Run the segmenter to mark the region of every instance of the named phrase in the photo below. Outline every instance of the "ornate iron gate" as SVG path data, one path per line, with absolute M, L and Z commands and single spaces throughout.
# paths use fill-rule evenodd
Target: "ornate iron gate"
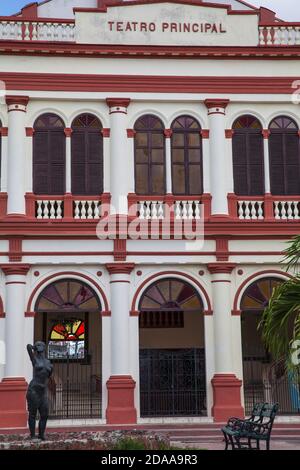
M 205 353 L 204 349 L 180 349 L 176 350 L 166 349 L 151 349 L 147 350 L 140 350 L 140 386 L 141 408 L 141 416 L 197 416 L 206 414 L 206 391 L 205 368 Z
M 48 390 L 49 402 L 49 419 L 86 418 L 101 418 L 101 399 L 102 391 L 101 368 L 101 355 L 96 351 L 93 353 L 85 354 L 83 359 L 80 357 L 68 356 L 62 361 L 60 360 L 52 361 L 54 367 L 52 376 L 49 382 Z

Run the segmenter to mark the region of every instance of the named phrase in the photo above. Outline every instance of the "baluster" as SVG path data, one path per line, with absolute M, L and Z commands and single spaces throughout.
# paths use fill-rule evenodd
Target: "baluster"
M 286 34 L 287 36 L 287 30 L 284 28 L 280 28 L 281 30 L 281 45 L 286 45 L 287 43 Z
M 74 41 L 75 39 L 75 24 L 70 24 L 68 28 L 68 33 L 69 31 L 68 37 L 68 41 Z
M 199 201 L 195 201 L 195 219 L 200 219 L 200 203 Z
M 145 205 L 144 207 L 145 202 L 143 201 L 142 201 L 138 204 L 140 205 L 139 210 L 139 218 L 141 219 L 145 219 Z
M 295 43 L 296 45 L 300 45 L 300 27 L 296 27 L 295 39 Z
M 192 219 L 194 218 L 193 207 L 193 201 L 188 201 L 188 219 Z
M 256 202 L 253 202 L 249 203 L 249 207 L 251 203 L 251 219 L 253 220 L 257 219 L 257 213 L 256 206 Z
M 17 40 L 22 40 L 23 37 L 22 32 L 22 22 L 18 22 L 17 25 Z
M 246 220 L 250 220 L 251 219 L 250 212 L 250 203 L 249 201 L 245 201 L 245 218 Z
M 280 45 L 280 29 L 278 27 L 274 27 L 274 45 Z
M 100 217 L 100 202 L 95 201 L 94 208 L 94 219 L 99 219 Z
M 93 209 L 92 207 L 93 201 L 87 201 L 88 208 L 87 211 L 87 219 L 93 219 Z
M 265 30 L 262 26 L 259 31 L 259 44 L 261 45 L 265 45 Z
M 75 201 L 74 217 L 76 219 L 80 219 L 80 209 L 79 207 L 80 201 Z
M 38 23 L 34 22 L 32 24 L 32 39 L 33 41 L 37 40 L 37 24 Z
M 55 201 L 57 202 L 56 220 L 57 219 L 62 219 L 62 200 Z
M 58 31 L 59 25 L 58 23 L 54 23 L 53 26 L 53 39 L 54 41 L 58 41 L 59 37 L 58 35 L 59 29 Z
M 39 200 L 37 202 L 37 219 L 42 219 L 43 217 L 43 212 L 42 207 L 43 201 Z
M 294 207 L 294 219 L 297 220 L 299 219 L 299 210 L 298 203 L 299 205 L 298 201 L 293 201 Z
M 67 35 L 66 24 L 62 24 L 61 26 L 62 30 L 62 35 L 61 33 L 62 41 L 66 41 L 67 39 Z
M 25 22 L 25 31 L 24 40 L 30 40 L 30 35 L 29 22 Z
M 87 201 L 81 201 L 81 214 L 80 218 L 82 219 L 86 219 L 87 217 L 86 205 Z
M 175 219 L 181 219 L 181 205 L 180 201 L 176 201 L 175 204 Z
M 258 201 L 258 209 L 257 214 L 258 212 L 258 218 L 259 220 L 264 219 L 263 206 L 262 208 L 263 203 L 262 201 Z
M 280 216 L 279 201 L 275 201 L 274 204 L 274 215 L 276 220 L 280 220 L 281 218 Z
M 2 31 L 2 39 L 7 39 L 8 30 L 7 27 L 8 26 L 7 22 L 3 22 Z
M 291 220 L 292 219 L 294 218 L 293 213 L 293 206 L 292 208 L 293 203 L 292 201 L 288 201 L 287 204 L 287 219 Z
M 272 31 L 272 27 L 267 27 L 267 45 L 273 45 Z
M 187 207 L 187 203 L 188 202 L 182 201 L 182 218 L 183 220 L 187 219 L 187 213 L 188 215 Z
M 157 206 L 158 202 L 152 202 L 152 217 L 150 218 L 155 219 L 159 218 L 157 216 Z
M 56 218 L 55 213 L 55 208 L 54 206 L 55 202 L 54 200 L 50 200 L 50 219 L 54 219 Z
M 151 219 L 151 201 L 145 201 L 146 206 L 145 217 L 147 220 Z
M 295 43 L 295 34 L 294 34 L 295 32 L 294 27 L 291 26 L 287 28 L 288 34 L 288 45 L 294 45 Z
M 163 202 L 159 202 L 158 205 L 158 219 L 163 219 L 164 217 L 164 204 Z
M 286 203 L 287 202 L 281 202 L 281 219 L 286 220 L 287 218 Z
M 244 201 L 238 201 L 238 213 L 239 219 L 243 220 L 245 217 L 244 213 L 244 209 L 243 204 L 244 206 Z
M 44 201 L 44 206 L 43 219 L 49 219 L 49 201 Z

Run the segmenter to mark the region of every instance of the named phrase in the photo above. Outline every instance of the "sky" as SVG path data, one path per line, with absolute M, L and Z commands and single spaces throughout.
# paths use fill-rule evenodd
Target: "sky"
M 300 0 L 249 0 L 249 3 L 258 6 L 264 6 L 272 10 L 277 12 L 277 16 L 285 20 L 290 21 L 300 21 Z M 0 16 L 10 15 L 19 11 L 26 3 L 30 3 L 31 0 L 0 0 Z M 83 5 L 84 7 L 84 0 L 82 0 Z M 226 3 L 226 0 L 223 1 Z

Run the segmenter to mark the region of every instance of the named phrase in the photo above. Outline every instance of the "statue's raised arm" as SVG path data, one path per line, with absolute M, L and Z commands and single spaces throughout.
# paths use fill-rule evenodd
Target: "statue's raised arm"
M 32 363 L 33 365 L 35 360 L 34 351 L 34 346 L 30 344 L 27 344 L 27 351 L 29 355 L 30 359 Z

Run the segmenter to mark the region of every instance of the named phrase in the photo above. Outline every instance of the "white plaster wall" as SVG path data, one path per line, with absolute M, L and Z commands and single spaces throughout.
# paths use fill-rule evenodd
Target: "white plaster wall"
M 74 19 L 73 7 L 92 8 L 97 8 L 97 0 L 52 0 L 47 2 L 42 2 L 38 7 L 38 16 L 45 18 L 55 18 Z

